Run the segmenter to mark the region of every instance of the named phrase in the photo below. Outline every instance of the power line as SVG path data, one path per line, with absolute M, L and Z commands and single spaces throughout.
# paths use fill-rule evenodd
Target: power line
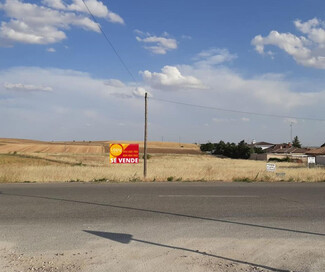
M 137 81 L 132 73 L 122 58 L 113 44 L 108 36 L 103 30 L 102 28 L 93 14 L 90 10 L 88 6 L 85 1 L 86 0 L 82 0 L 82 1 L 86 8 L 89 14 L 92 18 L 95 23 L 96 23 L 100 30 L 102 34 L 112 49 L 125 69 L 134 81 L 137 82 Z
M 281 119 L 285 118 L 302 120 L 317 121 L 325 122 L 325 119 L 321 119 L 308 117 L 301 117 L 285 115 L 272 114 L 253 112 L 243 111 L 230 109 L 220 108 L 216 107 L 193 104 L 182 102 L 175 101 L 158 98 L 152 97 L 150 97 L 150 99 L 163 102 L 175 104 L 192 107 L 200 108 L 219 111 L 236 113 L 243 114 L 261 116 L 268 117 L 281 118 Z

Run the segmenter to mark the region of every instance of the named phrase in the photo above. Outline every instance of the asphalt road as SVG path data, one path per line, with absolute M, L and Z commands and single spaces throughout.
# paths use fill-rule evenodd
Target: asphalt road
M 174 183 L 91 184 L 87 183 L 47 184 L 0 184 L 0 271 L 165 271 L 325 271 L 325 183 L 314 184 L 302 183 L 185 183 Z

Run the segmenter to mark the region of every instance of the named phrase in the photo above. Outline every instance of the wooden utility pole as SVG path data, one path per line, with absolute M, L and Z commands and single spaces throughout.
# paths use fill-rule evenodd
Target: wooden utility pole
M 146 178 L 147 174 L 147 91 L 145 94 L 145 119 L 144 136 L 144 178 Z

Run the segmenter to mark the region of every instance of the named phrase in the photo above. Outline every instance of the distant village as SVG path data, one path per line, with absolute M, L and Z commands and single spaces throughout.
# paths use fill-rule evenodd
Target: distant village
M 249 144 L 243 141 L 237 144 L 231 143 L 226 143 L 222 141 L 218 143 L 208 143 L 200 145 L 201 151 L 215 155 L 219 157 L 224 157 L 255 160 L 272 161 L 277 161 L 279 162 L 284 161 L 300 163 L 308 163 L 308 158 L 314 158 L 315 164 L 318 165 L 325 165 L 325 143 L 319 147 L 302 147 L 297 136 L 296 136 L 292 142 L 276 144 L 267 142 L 258 142 L 254 140 Z
M 325 144 L 318 148 L 297 147 L 290 143 L 275 144 L 264 142 L 252 142 L 249 146 L 262 149 L 263 153 L 259 154 L 253 152 L 250 156 L 250 159 L 257 160 L 264 160 L 268 161 L 277 159 L 282 160 L 288 159 L 294 162 L 303 162 L 307 163 L 308 157 L 314 157 L 316 164 L 321 165 L 325 165 Z

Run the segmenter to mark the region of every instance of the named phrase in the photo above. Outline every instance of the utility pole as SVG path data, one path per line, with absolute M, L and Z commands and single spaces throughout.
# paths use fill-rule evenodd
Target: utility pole
M 292 132 L 293 122 L 291 122 L 290 125 L 290 130 L 291 144 L 293 140 L 292 136 Z
M 143 171 L 144 175 L 144 178 L 146 178 L 147 174 L 147 91 L 145 94 L 145 119 L 144 136 L 144 173 Z

